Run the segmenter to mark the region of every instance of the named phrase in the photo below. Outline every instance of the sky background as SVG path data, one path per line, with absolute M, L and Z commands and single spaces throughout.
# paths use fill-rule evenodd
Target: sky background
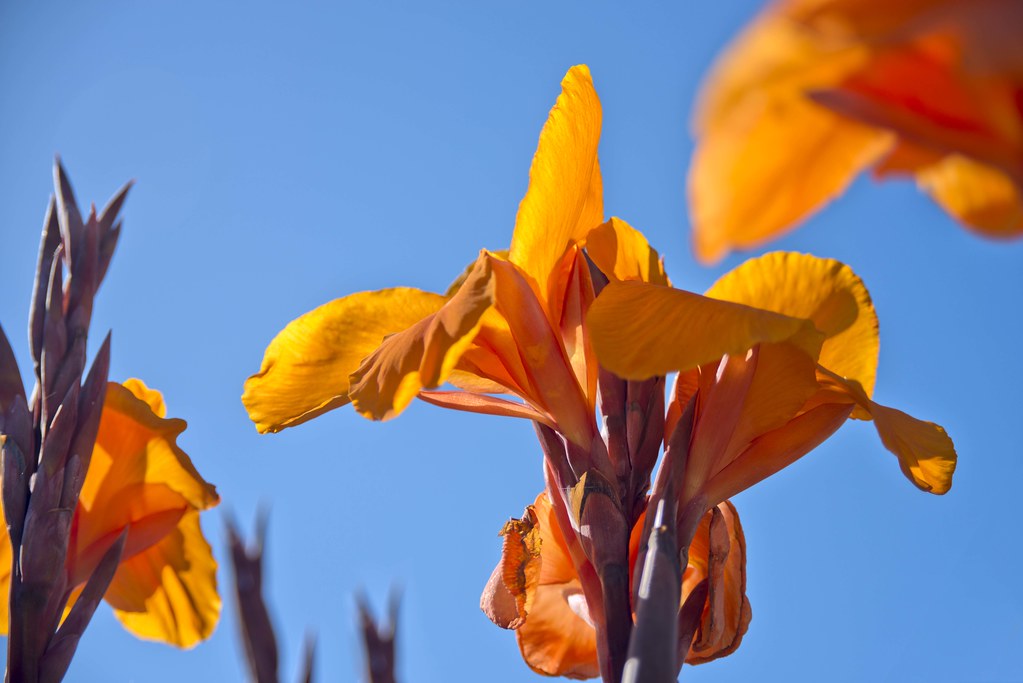
M 570 65 L 588 63 L 605 110 L 601 154 L 606 212 L 630 221 L 662 252 L 675 285 L 700 292 L 748 254 L 705 269 L 692 259 L 683 184 L 692 146 L 687 123 L 702 74 L 727 41 L 756 11 L 758 2 L 656 3 L 250 2 L 231 8 L 187 0 L 173 3 L 2 3 L 0 9 L 0 318 L 24 371 L 31 368 L 24 329 L 54 153 L 61 153 L 81 203 L 103 205 L 126 179 L 138 180 L 123 212 L 126 227 L 94 312 L 92 348 L 113 329 L 112 380 L 137 376 L 164 393 L 169 413 L 190 423 L 179 442 L 224 498 L 220 508 L 203 515 L 203 527 L 220 560 L 224 613 L 214 637 L 189 652 L 135 640 L 102 605 L 79 648 L 68 681 L 238 681 L 244 672 L 225 553 L 224 512 L 230 509 L 248 528 L 261 502 L 272 508 L 265 583 L 280 642 L 282 681 L 294 680 L 304 633 L 317 633 L 319 681 L 356 680 L 362 665 L 352 592 L 363 588 L 381 610 L 391 584 L 403 586 L 398 674 L 405 683 L 537 680 L 520 658 L 513 634 L 492 626 L 478 609 L 479 594 L 499 555 L 501 525 L 533 499 L 542 486 L 540 451 L 524 421 L 458 413 L 419 403 L 389 424 L 370 423 L 347 407 L 275 436 L 258 436 L 239 400 L 245 378 L 258 370 L 265 346 L 286 323 L 321 303 L 352 292 L 401 285 L 441 292 L 481 248 L 507 247 L 539 132 Z M 1023 477 L 1023 363 L 1020 358 L 1023 245 L 986 242 L 957 226 L 910 183 L 859 180 L 845 196 L 770 249 L 800 250 L 845 261 L 866 281 L 882 324 L 876 400 L 946 426 L 961 456 L 953 488 L 944 498 L 920 493 L 905 479 L 869 424 L 850 423 L 815 453 L 735 499 L 746 532 L 752 626 L 736 654 L 684 672 L 684 680 L 1023 681 L 1023 600 L 1019 484 Z

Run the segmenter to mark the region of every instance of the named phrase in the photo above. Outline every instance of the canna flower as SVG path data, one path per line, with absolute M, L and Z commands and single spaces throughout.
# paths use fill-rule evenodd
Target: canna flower
M 547 494 L 542 492 L 519 519 L 511 519 L 500 532 L 504 539 L 502 555 L 481 597 L 481 608 L 497 626 L 514 629 L 523 659 L 536 673 L 579 679 L 593 678 L 599 674 L 596 637 L 581 584 Z M 751 619 L 750 603 L 745 594 L 745 540 L 735 507 L 727 501 L 703 516 L 689 549 L 688 564 L 683 574 L 682 603 L 708 578 L 710 597 L 701 610 L 699 631 L 691 644 L 687 643 L 686 663 L 703 663 L 730 654 L 738 647 Z M 630 570 L 634 568 L 642 540 L 643 516 L 639 517 L 630 537 Z M 721 518 L 717 526 L 712 552 L 711 529 L 714 516 Z
M 908 174 L 947 211 L 967 227 L 990 238 L 1023 236 L 1023 52 L 1018 30 L 1023 23 L 1023 5 L 1016 0 L 895 0 L 883 4 L 869 0 L 774 0 L 723 55 L 708 76 L 693 121 L 697 143 L 688 183 L 696 255 L 703 261 L 716 261 L 730 250 L 753 248 L 791 229 L 836 196 L 861 172 L 871 168 L 877 178 Z
M 940 493 L 948 489 L 955 453 L 941 429 L 871 402 L 877 351 L 876 319 L 862 283 L 842 265 L 805 256 L 762 274 L 763 261 L 737 270 L 706 297 L 671 288 L 660 258 L 641 234 L 619 218 L 604 219 L 598 151 L 601 108 L 586 67 L 573 67 L 562 82 L 562 92 L 543 127 L 508 252 L 483 251 L 443 295 L 405 287 L 353 294 L 330 302 L 289 323 L 268 346 L 259 372 L 247 379 L 242 400 L 259 432 L 277 432 L 349 403 L 364 417 L 382 421 L 399 415 L 415 398 L 457 410 L 531 419 L 544 452 L 546 491 L 524 518 L 506 529 L 504 595 L 492 584 L 487 591 L 507 606 L 483 605 L 499 624 L 516 629 L 525 660 L 540 671 L 621 681 L 626 659 L 664 675 L 676 675 L 683 660 L 704 661 L 729 653 L 739 643 L 750 614 L 744 591 L 745 542 L 727 497 L 808 452 L 851 415 L 872 418 L 917 485 Z M 629 575 L 656 577 L 658 593 L 636 591 Z M 666 413 L 664 375 L 683 372 Z M 666 451 L 653 490 L 650 480 L 663 443 Z M 655 503 L 657 526 L 643 520 L 647 506 Z M 688 567 L 677 566 L 680 551 L 694 553 Z M 508 536 L 517 536 L 516 557 L 509 556 Z M 742 549 L 724 559 L 726 544 Z
M 805 455 L 838 429 L 849 417 L 872 421 L 885 447 L 896 455 L 904 475 L 920 489 L 939 495 L 949 490 L 957 458 L 953 444 L 941 427 L 872 401 L 879 345 L 877 317 L 865 285 L 848 267 L 836 261 L 800 254 L 775 252 L 747 262 L 721 278 L 707 293 L 707 298 L 760 309 L 773 329 L 747 330 L 724 324 L 716 334 L 737 339 L 735 345 L 721 357 L 700 357 L 687 343 L 697 325 L 693 302 L 704 303 L 702 297 L 671 288 L 638 282 L 611 282 L 590 309 L 588 324 L 601 363 L 621 376 L 636 379 L 679 371 L 668 412 L 665 434 L 671 434 L 686 404 L 695 401 L 695 416 L 680 501 L 682 509 L 693 502 L 690 523 L 707 508 L 729 498 Z
M 183 419 L 167 419 L 162 395 L 135 378 L 121 385 L 109 382 L 93 453 L 73 519 L 66 569 L 72 594 L 65 616 L 100 562 L 124 531 L 128 531 L 119 565 L 103 597 L 127 630 L 140 638 L 164 642 L 181 647 L 191 647 L 210 636 L 218 620 L 221 604 L 216 585 L 216 562 L 200 528 L 199 513 L 219 503 L 217 491 L 198 474 L 188 456 L 176 445 L 176 437 L 186 428 Z M 5 533 L 0 544 L 0 592 L 6 595 L 10 586 L 11 544 Z M 6 635 L 8 627 L 8 606 L 5 600 L 0 608 L 0 626 Z

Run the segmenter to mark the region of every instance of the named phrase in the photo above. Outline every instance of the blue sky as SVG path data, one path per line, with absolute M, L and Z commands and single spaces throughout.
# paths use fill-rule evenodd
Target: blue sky
M 125 231 L 95 309 L 94 341 L 113 328 L 112 379 L 139 377 L 164 392 L 170 414 L 190 422 L 180 443 L 223 496 L 222 508 L 204 515 L 204 529 L 224 561 L 223 509 L 249 523 L 260 501 L 272 507 L 266 581 L 283 654 L 282 679 L 292 680 L 305 631 L 318 633 L 320 680 L 352 680 L 362 666 L 351 595 L 362 587 L 381 608 L 390 585 L 403 586 L 399 673 L 406 681 L 523 681 L 535 678 L 522 662 L 512 635 L 491 625 L 478 609 L 478 595 L 498 557 L 500 525 L 530 502 L 543 484 L 532 428 L 520 421 L 455 413 L 417 403 L 397 421 L 375 425 L 344 409 L 276 436 L 257 436 L 239 401 L 244 379 L 259 368 L 265 345 L 287 322 L 321 303 L 350 292 L 404 284 L 441 292 L 481 248 L 507 247 L 540 129 L 568 66 L 589 63 L 605 110 L 601 156 L 607 213 L 626 218 L 662 252 L 675 285 L 700 292 L 746 256 L 706 269 L 691 258 L 683 187 L 691 146 L 687 123 L 702 72 L 759 3 L 514 3 L 485 8 L 473 3 L 348 2 L 247 3 L 242 10 L 205 3 L 5 3 L 0 8 L 0 237 L 0 317 L 24 370 L 29 366 L 25 329 L 32 275 L 55 152 L 62 154 L 81 202 L 103 204 L 126 179 L 138 180 L 125 209 Z M 952 492 L 940 498 L 920 493 L 905 480 L 869 425 L 850 423 L 808 458 L 735 499 L 747 536 L 753 624 L 736 655 L 684 672 L 687 680 L 1023 681 L 1023 604 L 1018 487 L 1023 477 L 1023 362 L 1020 357 L 1023 243 L 992 244 L 958 227 L 909 183 L 860 181 L 843 198 L 773 247 L 841 259 L 865 279 L 882 321 L 877 400 L 947 427 L 961 456 Z M 212 639 L 188 653 L 132 639 L 101 606 L 67 678 L 72 681 L 235 680 L 244 672 L 224 565 L 224 618 Z

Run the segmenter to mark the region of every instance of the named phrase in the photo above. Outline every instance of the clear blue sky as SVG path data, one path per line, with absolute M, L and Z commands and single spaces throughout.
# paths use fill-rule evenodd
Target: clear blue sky
M 690 256 L 683 186 L 691 146 L 687 122 L 702 71 L 759 4 L 747 1 L 709 3 L 557 3 L 251 2 L 228 10 L 207 2 L 5 3 L 0 7 L 0 254 L 0 316 L 24 370 L 29 364 L 24 328 L 53 154 L 62 154 L 81 201 L 102 204 L 128 178 L 138 179 L 125 210 L 125 230 L 94 315 L 94 341 L 113 328 L 112 378 L 139 377 L 164 392 L 170 413 L 190 422 L 180 442 L 223 496 L 222 508 L 204 515 L 204 529 L 224 561 L 223 508 L 249 522 L 260 500 L 273 506 L 266 583 L 281 642 L 283 680 L 293 680 L 304 632 L 319 634 L 319 680 L 353 680 L 362 665 L 351 594 L 362 586 L 380 607 L 391 583 L 403 585 L 399 674 L 408 683 L 536 680 L 520 659 L 513 635 L 491 625 L 477 608 L 479 593 L 499 555 L 498 529 L 541 488 L 540 456 L 531 428 L 521 421 L 456 413 L 418 403 L 394 423 L 373 424 L 344 409 L 277 436 L 257 436 L 239 401 L 244 379 L 258 369 L 265 345 L 288 321 L 319 304 L 353 291 L 399 285 L 442 291 L 481 248 L 507 247 L 538 133 L 569 65 L 589 63 L 605 112 L 601 154 L 607 209 L 643 231 L 663 254 L 675 284 L 700 292 L 743 256 L 703 269 Z M 776 246 L 849 262 L 870 287 L 882 324 L 877 400 L 946 426 L 961 456 L 952 493 L 939 499 L 910 486 L 869 425 L 849 424 L 822 449 L 735 500 L 747 534 L 753 624 L 735 656 L 685 671 L 691 681 L 1023 680 L 1023 595 L 1019 484 L 1023 479 L 1022 243 L 994 244 L 969 235 L 908 184 L 861 181 L 842 199 Z M 71 681 L 237 680 L 243 673 L 226 565 L 221 565 L 224 616 L 213 638 L 190 653 L 135 640 L 101 606 L 68 676 Z

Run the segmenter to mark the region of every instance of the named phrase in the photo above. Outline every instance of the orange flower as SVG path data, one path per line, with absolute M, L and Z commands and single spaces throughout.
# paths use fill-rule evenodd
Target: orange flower
M 596 636 L 580 581 L 547 493 L 541 493 L 520 519 L 508 521 L 501 533 L 504 538 L 502 556 L 481 596 L 481 608 L 496 625 L 514 629 L 523 659 L 537 673 L 579 679 L 593 678 L 599 674 Z M 686 662 L 692 664 L 704 663 L 729 654 L 738 647 L 751 619 L 750 603 L 745 595 L 746 575 L 745 540 L 735 507 L 728 501 L 717 507 L 727 533 L 711 550 L 711 511 L 703 515 L 689 550 L 689 563 L 683 573 L 682 604 L 704 579 L 708 579 L 710 597 L 703 607 L 699 630 L 688 651 Z M 645 519 L 642 515 L 633 528 L 630 541 L 630 572 L 635 566 Z
M 747 262 L 721 278 L 703 297 L 674 289 L 638 282 L 610 283 L 596 300 L 587 319 L 600 363 L 622 376 L 636 379 L 679 371 L 664 433 L 670 436 L 687 402 L 696 401 L 695 418 L 681 494 L 681 507 L 699 499 L 705 502 L 691 511 L 695 515 L 749 487 L 808 453 L 851 417 L 873 421 L 884 446 L 895 454 L 905 475 L 919 488 L 939 495 L 949 490 L 957 457 L 952 443 L 941 427 L 871 401 L 879 346 L 876 316 L 866 287 L 848 267 L 835 261 L 800 254 L 775 252 Z M 740 329 L 731 324 L 711 329 L 723 339 L 733 334 L 741 338 L 723 357 L 705 356 L 693 336 L 709 333 L 707 322 L 696 317 L 710 299 L 757 308 L 790 322 L 788 328 L 777 324 L 778 335 Z M 748 345 L 744 340 L 759 336 L 760 342 Z
M 74 592 L 68 610 L 99 561 L 126 528 L 128 532 L 121 562 L 104 596 L 125 628 L 137 636 L 188 648 L 209 637 L 218 621 L 221 603 L 216 586 L 216 563 L 199 525 L 199 513 L 220 502 L 214 487 L 202 479 L 187 456 L 174 442 L 186 425 L 182 419 L 166 419 L 162 395 L 134 378 L 121 385 L 109 382 L 95 446 L 72 524 L 72 534 L 66 569 Z M 5 534 L 0 545 L 0 592 L 7 595 L 10 578 L 10 543 Z M 0 626 L 7 632 L 7 605 L 5 600 L 0 611 Z
M 792 228 L 845 189 L 860 171 L 873 167 L 875 175 L 913 174 L 919 186 L 966 226 L 990 237 L 1003 238 L 1023 236 L 1023 50 L 1019 37 L 1023 7 L 1017 0 L 895 0 L 881 4 L 867 0 L 778 0 L 772 3 L 726 51 L 708 77 L 693 121 L 697 144 L 688 180 L 696 254 L 704 261 L 716 261 L 731 249 L 755 247 Z

